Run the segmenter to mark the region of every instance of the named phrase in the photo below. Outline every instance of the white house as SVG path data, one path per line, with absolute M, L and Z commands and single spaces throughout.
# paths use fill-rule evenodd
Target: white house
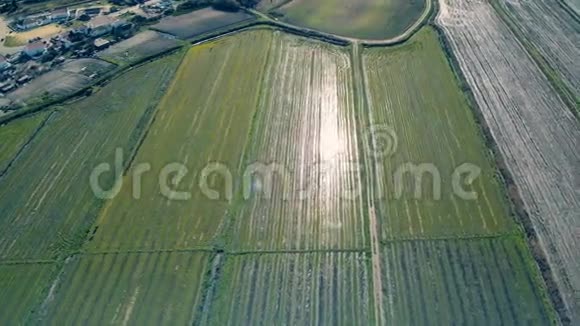
M 95 17 L 88 22 L 86 26 L 89 30 L 89 35 L 93 37 L 97 37 L 106 34 L 110 33 L 114 28 L 122 23 L 119 19 L 103 15 Z

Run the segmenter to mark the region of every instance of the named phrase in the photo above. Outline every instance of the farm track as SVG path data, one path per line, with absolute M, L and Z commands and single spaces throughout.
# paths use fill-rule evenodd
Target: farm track
M 82 250 L 73 253 L 65 257 L 53 260 L 22 259 L 8 260 L 0 260 L 0 265 L 36 265 L 61 263 L 68 259 L 85 256 L 111 255 L 122 254 L 188 253 L 199 253 L 218 254 L 226 256 L 261 255 L 294 254 L 337 253 L 364 253 L 373 254 L 372 247 L 341 249 L 302 249 L 254 250 L 229 250 L 218 247 L 195 247 L 193 248 L 174 248 L 133 250 L 129 249 L 123 250 L 99 251 L 88 251 Z M 521 234 L 507 234 L 466 237 L 417 238 L 409 239 L 397 239 L 383 240 L 379 241 L 379 247 L 390 245 L 394 243 L 400 243 L 413 242 L 420 243 L 424 242 L 467 241 L 471 241 L 501 239 L 521 239 Z
M 82 250 L 75 252 L 68 256 L 54 260 L 23 259 L 5 260 L 7 259 L 0 260 L 0 265 L 31 265 L 54 264 L 61 263 L 67 259 L 82 256 L 104 255 L 125 254 L 143 254 L 166 253 L 202 253 L 221 254 L 227 256 L 260 255 L 293 254 L 335 253 L 364 253 L 373 254 L 372 247 L 341 249 L 306 249 L 302 250 L 298 249 L 260 250 L 229 250 L 218 247 L 198 247 L 196 248 L 177 248 L 155 249 L 132 250 L 88 251 Z M 428 238 L 392 239 L 379 241 L 379 247 L 399 243 L 413 242 L 420 243 L 424 242 L 451 241 L 471 241 L 501 239 L 521 239 L 521 235 L 517 233 L 512 234 L 507 234 L 476 236 L 472 237 L 468 236 L 454 237 Z
M 574 170 L 580 163 L 580 157 L 576 149 L 580 146 L 580 131 L 577 120 L 553 90 L 542 72 L 506 25 L 497 15 L 489 3 L 482 1 L 460 2 L 453 0 L 442 1 L 437 23 L 444 30 L 486 123 L 513 178 L 513 182 L 519 191 L 520 204 L 525 210 L 523 215 L 534 250 L 543 250 L 550 266 L 564 303 L 557 307 L 564 323 L 579 319 L 580 309 L 577 294 L 580 288 L 580 239 L 577 235 L 580 228 L 577 217 L 580 211 L 580 195 L 578 191 L 578 177 Z
M 371 178 L 376 172 L 377 165 L 373 164 L 374 160 L 369 156 L 371 154 L 367 148 L 362 155 L 367 175 L 365 182 L 367 194 L 367 201 L 366 206 L 369 223 L 369 227 L 371 254 L 371 259 L 373 286 L 373 297 L 375 304 L 374 315 L 376 323 L 382 326 L 384 313 L 383 309 L 382 278 L 380 252 L 380 241 L 381 225 L 376 212 L 379 208 L 375 206 L 373 198 L 376 198 L 375 193 L 375 183 Z M 368 119 L 367 123 L 372 126 L 374 122 L 369 106 L 369 100 L 368 89 L 366 83 L 366 74 L 361 51 L 362 47 L 357 41 L 352 44 L 352 50 L 351 59 L 353 63 L 352 71 L 357 102 L 357 107 L 364 112 L 362 116 Z M 376 140 L 373 136 L 373 148 L 377 148 Z M 366 124 L 359 122 L 359 126 L 363 126 Z M 363 142 L 368 141 L 363 138 Z

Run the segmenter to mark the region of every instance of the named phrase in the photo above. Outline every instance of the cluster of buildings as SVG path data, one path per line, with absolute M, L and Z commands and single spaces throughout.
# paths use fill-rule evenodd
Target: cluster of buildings
M 91 7 L 87 8 L 75 9 L 64 8 L 56 9 L 50 12 L 45 12 L 37 14 L 21 17 L 12 22 L 11 28 L 17 31 L 24 31 L 36 28 L 42 26 L 54 23 L 63 23 L 74 19 L 78 19 L 82 17 L 94 17 L 100 15 L 106 7 Z M 154 19 L 163 16 L 165 12 L 173 9 L 173 0 L 150 0 L 138 6 L 142 15 L 147 19 Z
M 139 7 L 141 12 L 140 13 L 144 18 L 149 19 L 156 19 L 161 17 L 165 15 L 169 11 L 173 10 L 173 2 L 170 0 L 151 0 L 140 5 Z
M 22 50 L 22 54 L 30 58 L 35 59 L 45 54 L 48 50 L 52 49 L 56 52 L 63 52 L 71 47 L 75 43 L 82 41 L 92 41 L 98 49 L 102 48 L 104 43 L 109 44 L 111 43 L 97 38 L 116 32 L 117 36 L 125 37 L 131 32 L 133 25 L 123 20 L 109 16 L 103 15 L 98 15 L 82 26 L 54 37 L 49 40 L 36 40 L 27 44 Z
M 120 18 L 121 14 L 140 16 L 148 20 L 154 19 L 167 14 L 173 7 L 173 0 L 151 0 L 138 6 L 126 9 L 121 13 L 115 14 L 111 12 L 104 13 L 104 7 L 96 7 L 76 9 L 60 9 L 49 12 L 27 16 L 15 20 L 9 25 L 13 30 L 22 31 L 33 29 L 47 24 L 58 23 L 70 27 L 68 31 L 64 32 L 49 39 L 34 39 L 24 46 L 21 52 L 8 57 L 0 56 L 0 98 L 4 94 L 11 92 L 40 75 L 52 69 L 69 58 L 91 57 L 97 52 L 120 40 L 131 36 L 135 28 L 134 24 Z M 73 23 L 76 19 L 82 23 Z
M 11 60 L 1 55 L 0 56 L 0 94 L 7 93 L 17 88 L 21 85 L 26 83 L 33 78 L 28 72 L 30 71 L 30 67 L 20 67 Z M 31 69 L 34 70 L 35 68 Z
M 13 91 L 38 76 L 48 71 L 68 58 L 91 57 L 95 52 L 103 49 L 120 39 L 128 37 L 133 33 L 133 24 L 113 16 L 100 14 L 95 16 L 84 24 L 49 39 L 34 39 L 24 46 L 21 52 L 7 57 L 0 55 L 0 96 Z
M 18 31 L 24 31 L 39 27 L 45 25 L 53 23 L 61 23 L 65 22 L 71 18 L 71 11 L 66 8 L 62 9 L 58 9 L 51 12 L 43 13 L 32 15 L 17 19 L 12 23 L 11 27 Z
M 93 17 L 98 17 L 103 11 L 103 7 L 90 7 L 92 8 L 72 9 L 65 8 L 57 9 L 51 12 L 47 12 L 21 17 L 14 20 L 10 25 L 11 28 L 16 31 L 25 31 L 53 23 L 58 23 L 62 24 L 72 20 L 79 19 L 83 17 L 89 19 Z

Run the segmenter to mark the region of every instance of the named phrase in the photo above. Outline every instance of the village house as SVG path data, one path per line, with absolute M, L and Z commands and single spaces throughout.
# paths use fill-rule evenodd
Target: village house
M 52 23 L 59 23 L 63 22 L 67 20 L 71 17 L 71 12 L 66 8 L 61 9 L 57 9 L 50 13 L 45 12 L 40 14 L 33 15 L 27 16 L 23 18 L 15 20 L 12 26 L 17 30 L 27 30 L 35 28 Z
M 72 34 L 84 35 L 88 34 L 88 27 L 85 25 L 81 25 L 83 26 L 80 26 L 71 30 L 70 32 L 74 33 Z
M 76 16 L 77 18 L 83 15 L 88 15 L 86 16 L 93 17 L 99 15 L 101 12 L 101 8 L 99 7 L 95 7 L 93 8 L 87 8 L 76 11 Z
M 73 44 L 74 43 L 71 39 L 70 35 L 68 34 L 63 34 L 58 36 L 58 41 L 62 43 L 62 45 L 65 49 L 69 49 Z
M 35 15 L 29 16 L 19 19 L 14 22 L 13 27 L 18 30 L 27 30 L 35 28 L 41 26 L 46 25 L 52 22 L 50 15 L 51 14 L 46 13 Z
M 0 55 L 0 71 L 3 71 L 10 67 L 11 65 L 7 59 L 4 56 Z
M 3 93 L 7 93 L 15 89 L 16 87 L 16 86 L 12 81 L 8 81 L 6 82 L 0 83 L 0 92 Z
M 95 17 L 89 21 L 86 25 L 89 31 L 89 35 L 92 37 L 96 37 L 110 33 L 115 27 L 121 25 L 123 22 L 115 18 L 103 15 Z
M 26 83 L 31 80 L 32 80 L 32 77 L 29 75 L 24 75 L 22 76 L 15 81 L 19 84 L 23 84 Z
M 96 40 L 95 38 L 93 45 L 94 45 L 96 50 L 102 50 L 108 47 L 111 43 L 109 40 L 101 38 L 97 38 Z
M 23 51 L 26 55 L 32 58 L 42 55 L 46 51 L 47 47 L 45 43 L 41 41 L 37 41 L 37 42 L 30 43 L 26 45 Z
M 63 22 L 69 19 L 70 17 L 70 12 L 68 9 L 64 8 L 65 9 L 58 9 L 52 12 L 51 16 L 51 20 L 54 22 Z

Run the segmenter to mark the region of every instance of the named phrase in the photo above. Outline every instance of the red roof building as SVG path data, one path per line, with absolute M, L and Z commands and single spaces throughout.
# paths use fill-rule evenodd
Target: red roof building
M 38 42 L 29 43 L 24 49 L 24 53 L 30 57 L 35 57 L 41 55 L 46 51 L 47 47 L 45 43 L 41 41 L 36 41 Z

